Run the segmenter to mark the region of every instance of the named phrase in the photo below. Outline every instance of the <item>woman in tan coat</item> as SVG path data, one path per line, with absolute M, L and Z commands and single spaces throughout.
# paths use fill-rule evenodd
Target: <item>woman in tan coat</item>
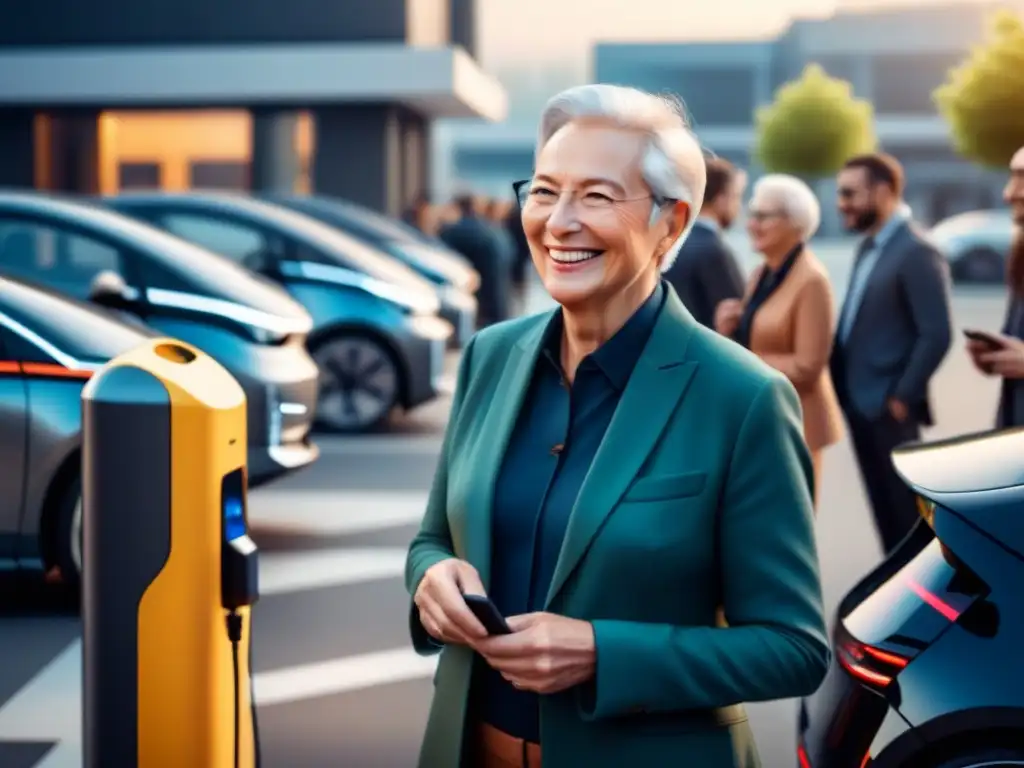
M 842 418 L 828 366 L 835 326 L 833 294 L 826 270 L 807 245 L 820 223 L 820 206 L 812 190 L 796 177 L 775 174 L 762 177 L 754 186 L 748 217 L 748 230 L 754 250 L 761 254 L 763 262 L 752 274 L 742 300 L 726 300 L 716 308 L 715 329 L 747 347 L 767 363 L 787 376 L 799 393 L 802 402 L 805 438 L 812 455 L 816 480 L 819 489 L 823 450 L 842 437 Z

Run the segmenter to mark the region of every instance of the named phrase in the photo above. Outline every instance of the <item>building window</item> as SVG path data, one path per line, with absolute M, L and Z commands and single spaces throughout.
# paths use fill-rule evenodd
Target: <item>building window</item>
M 932 95 L 933 91 L 945 81 L 951 68 L 959 64 L 963 58 L 963 53 L 933 54 L 916 53 L 904 55 L 895 54 L 871 56 L 870 61 L 873 90 L 872 99 L 877 113 L 928 115 L 937 113 Z
M 247 190 L 250 185 L 250 172 L 249 163 L 245 162 L 219 161 L 195 161 L 190 164 L 190 188 L 197 189 L 243 191 Z
M 161 188 L 161 168 L 158 162 L 121 162 L 118 169 L 118 185 L 121 190 L 157 189 Z

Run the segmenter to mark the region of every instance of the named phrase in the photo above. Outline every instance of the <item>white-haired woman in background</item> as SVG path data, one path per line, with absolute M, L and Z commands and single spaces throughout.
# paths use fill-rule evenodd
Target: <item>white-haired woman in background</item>
M 787 377 L 799 393 L 802 406 L 805 437 L 813 458 L 816 479 L 820 482 L 823 451 L 842 437 L 842 417 L 828 366 L 835 327 L 833 294 L 826 270 L 807 245 L 820 224 L 820 205 L 812 190 L 800 179 L 786 175 L 776 174 L 763 177 L 754 185 L 748 216 L 748 229 L 753 249 L 763 257 L 763 263 L 752 274 L 743 299 L 722 302 L 716 310 L 716 329 L 748 348 Z
M 633 89 L 592 84 L 568 90 L 550 101 L 541 119 L 534 176 L 516 187 L 533 264 L 557 308 L 479 331 L 464 351 L 446 436 L 421 529 L 410 546 L 406 571 L 414 646 L 422 653 L 440 652 L 434 696 L 419 763 L 422 768 L 486 767 L 617 768 L 628 765 L 752 768 L 759 763 L 742 703 L 808 695 L 818 687 L 830 660 L 813 530 L 812 470 L 800 423 L 798 395 L 785 377 L 695 320 L 661 278 L 693 224 L 705 187 L 704 157 L 684 118 L 671 102 Z M 489 634 L 466 595 L 485 596 L 511 631 Z

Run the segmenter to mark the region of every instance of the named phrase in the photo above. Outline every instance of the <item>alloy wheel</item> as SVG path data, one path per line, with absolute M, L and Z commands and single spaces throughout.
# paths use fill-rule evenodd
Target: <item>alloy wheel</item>
M 320 371 L 320 391 L 316 417 L 329 429 L 346 432 L 359 432 L 368 430 L 385 420 L 398 400 L 399 386 L 399 373 L 389 351 L 375 340 L 367 337 L 354 336 L 335 338 L 318 347 L 313 354 Z
M 76 501 L 72 517 L 70 535 L 70 551 L 71 557 L 78 574 L 82 573 L 82 548 L 83 529 L 82 520 L 83 508 L 81 496 L 79 495 Z

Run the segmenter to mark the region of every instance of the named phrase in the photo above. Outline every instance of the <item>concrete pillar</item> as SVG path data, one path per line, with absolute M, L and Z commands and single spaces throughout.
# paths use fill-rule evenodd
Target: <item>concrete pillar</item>
M 0 187 L 17 188 L 32 188 L 35 184 L 36 169 L 35 156 L 35 115 L 31 110 L 15 109 L 0 109 Z
M 251 186 L 255 192 L 293 192 L 296 187 L 299 171 L 299 160 L 296 143 L 297 113 L 258 109 L 251 112 L 252 138 Z
M 423 117 L 411 112 L 405 112 L 402 117 L 402 208 L 406 207 L 423 192 L 429 193 L 431 184 L 429 161 L 430 156 L 428 123 Z
M 99 112 L 93 110 L 49 112 L 43 116 L 37 137 L 37 151 L 42 153 L 37 182 L 39 188 L 51 191 L 81 194 L 97 194 L 101 190 Z
M 312 180 L 314 193 L 343 198 L 392 216 L 399 216 L 403 203 L 403 174 L 402 129 L 399 109 L 391 105 L 345 105 L 319 108 L 313 111 L 315 123 L 315 144 L 312 165 Z

